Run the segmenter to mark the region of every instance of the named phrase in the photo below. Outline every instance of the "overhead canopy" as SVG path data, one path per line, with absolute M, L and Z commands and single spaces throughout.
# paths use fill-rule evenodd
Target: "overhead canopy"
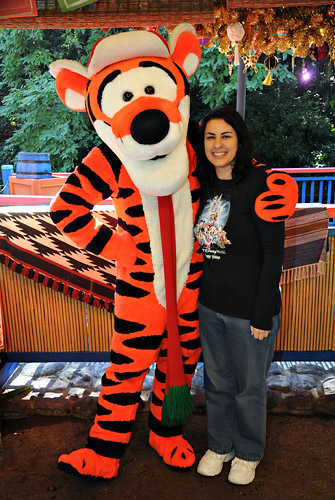
M 302 6 L 312 6 L 316 7 L 320 5 L 327 5 L 331 4 L 331 1 L 323 0 L 288 0 L 281 1 L 279 0 L 227 0 L 226 5 L 227 8 L 252 8 L 256 9 L 263 8 L 289 7 Z
M 42 28 L 47 29 L 82 28 L 142 27 L 168 25 L 175 25 L 182 22 L 197 23 L 213 23 L 215 18 L 214 0 L 100 0 L 90 5 L 68 13 L 62 13 L 57 0 L 37 0 L 38 15 L 33 17 L 20 17 L 0 19 L 0 28 Z

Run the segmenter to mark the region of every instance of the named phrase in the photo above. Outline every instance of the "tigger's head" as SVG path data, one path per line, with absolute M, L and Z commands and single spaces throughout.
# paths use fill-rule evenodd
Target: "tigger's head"
M 59 60 L 52 63 L 49 70 L 56 79 L 56 87 L 59 97 L 66 106 L 75 111 L 87 111 L 91 121 L 101 139 L 110 147 L 123 163 L 135 185 L 144 193 L 158 196 L 171 194 L 185 182 L 189 169 L 189 164 L 186 146 L 186 137 L 189 118 L 189 94 L 188 79 L 197 68 L 200 60 L 200 47 L 194 28 L 189 24 L 181 24 L 174 29 L 167 44 L 162 37 L 156 33 L 143 30 L 119 33 L 99 40 L 93 47 L 87 69 L 78 62 L 67 60 Z

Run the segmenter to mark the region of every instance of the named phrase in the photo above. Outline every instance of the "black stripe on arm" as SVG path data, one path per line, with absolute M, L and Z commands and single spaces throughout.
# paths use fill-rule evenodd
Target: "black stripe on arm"
M 91 213 L 88 213 L 75 219 L 70 223 L 63 228 L 63 232 L 66 233 L 71 233 L 75 232 L 89 224 L 91 221 L 93 217 Z
M 125 199 L 126 199 L 132 195 L 135 191 L 131 188 L 124 188 L 120 187 L 119 189 L 118 198 Z
M 50 216 L 52 220 L 56 225 L 67 217 L 72 214 L 72 211 L 70 210 L 56 210 L 58 211 L 54 211 L 50 212 Z
M 101 152 L 105 158 L 106 160 L 110 165 L 114 174 L 117 183 L 118 183 L 122 164 L 121 161 L 115 153 L 105 144 L 101 144 L 98 148 Z
M 91 211 L 94 207 L 95 206 L 90 203 L 89 203 L 83 198 L 79 196 L 72 193 L 66 192 L 61 192 L 59 195 L 62 200 L 71 205 L 74 205 L 83 206 Z
M 79 179 L 73 172 L 68 178 L 66 182 L 66 184 L 69 184 L 73 186 L 81 188 L 82 187 Z
M 111 190 L 108 183 L 107 183 L 97 174 L 93 171 L 86 165 L 83 163 L 81 163 L 78 168 L 78 173 L 88 179 L 94 189 L 102 194 L 103 198 L 104 199 L 108 198 L 111 194 Z
M 99 255 L 102 251 L 110 239 L 112 235 L 112 230 L 106 226 L 102 225 L 99 229 L 98 233 L 94 236 L 90 243 L 87 245 L 86 250 L 87 250 L 95 254 L 95 255 Z

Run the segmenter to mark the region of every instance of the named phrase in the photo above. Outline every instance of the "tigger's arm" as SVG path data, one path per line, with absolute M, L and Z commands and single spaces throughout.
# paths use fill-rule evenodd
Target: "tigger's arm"
M 255 206 L 255 213 L 262 219 L 269 222 L 282 221 L 287 219 L 294 213 L 296 205 L 298 201 L 298 187 L 296 181 L 288 174 L 284 172 L 272 171 L 269 168 L 266 172 L 269 174 L 266 181 L 269 190 L 263 193 L 256 199 Z
M 85 249 L 108 260 L 116 260 L 122 265 L 126 267 L 132 266 L 135 262 L 137 255 L 136 247 L 130 235 L 126 232 L 119 232 L 111 229 L 96 219 L 92 213 L 93 207 L 118 190 L 117 182 L 111 166 L 99 148 L 94 148 L 70 176 L 62 188 L 51 202 L 50 211 L 51 218 L 58 228 L 62 232 L 80 247 Z

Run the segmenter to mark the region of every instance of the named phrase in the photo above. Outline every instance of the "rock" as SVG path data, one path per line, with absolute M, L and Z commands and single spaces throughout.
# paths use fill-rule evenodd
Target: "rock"
M 268 377 L 276 375 L 278 375 L 282 374 L 283 370 L 277 363 L 273 362 L 272 364 L 271 362 L 270 368 L 268 372 Z
M 85 396 L 77 401 L 73 406 L 72 411 L 73 416 L 80 418 L 87 419 L 89 419 L 94 418 L 97 408 L 97 398 L 89 396 Z
M 73 387 L 87 388 L 91 388 L 94 387 L 94 381 L 90 374 L 86 373 L 79 373 L 79 374 L 75 376 L 71 379 L 70 384 Z
M 322 387 L 324 392 L 324 394 L 328 395 L 329 394 L 335 394 L 335 377 L 328 377 L 325 379 L 321 380 Z
M 319 399 L 319 405 L 320 405 L 322 409 L 326 410 L 327 413 L 335 414 L 335 394 L 333 394 L 329 395 L 321 396 Z
M 66 364 L 65 362 L 48 362 L 50 363 L 45 363 L 41 370 L 40 375 L 43 376 L 58 376 L 59 374 L 64 368 Z
M 43 397 L 37 396 L 32 396 L 30 400 L 33 413 L 37 414 L 46 415 L 61 416 L 65 416 L 70 414 L 72 410 L 72 401 L 66 399 L 62 396 L 58 397 L 48 397 L 46 393 Z
M 290 373 L 307 374 L 317 376 L 324 374 L 326 370 L 321 366 L 315 364 L 303 363 L 298 363 L 298 364 L 291 366 L 289 370 L 292 372 Z
M 293 388 L 299 391 L 307 391 L 317 387 L 318 385 L 318 379 L 310 375 L 293 373 L 292 376 L 292 384 Z
M 289 377 L 282 375 L 275 375 L 268 377 L 267 382 L 268 388 L 272 390 L 277 390 L 282 392 L 287 393 L 291 392 L 291 380 Z
M 313 397 L 309 392 L 303 392 L 297 393 L 287 395 L 284 399 L 285 404 L 290 412 L 298 414 L 310 414 L 314 412 L 315 405 Z
M 22 400 L 17 398 L 13 398 L 0 405 L 0 420 L 5 419 L 17 419 L 24 418 L 32 414 L 32 410 L 31 409 L 29 400 Z

